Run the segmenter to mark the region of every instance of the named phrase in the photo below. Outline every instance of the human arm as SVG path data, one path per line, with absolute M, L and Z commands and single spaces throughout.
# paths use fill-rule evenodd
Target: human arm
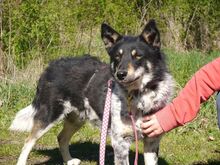
M 204 66 L 196 72 L 192 78 L 188 82 L 175 99 L 164 108 L 153 115 L 144 117 L 143 120 L 142 127 L 143 133 L 151 137 L 159 135 L 164 132 L 168 132 L 169 131 L 176 127 L 183 125 L 188 122 L 192 121 L 196 116 L 199 111 L 200 104 L 204 102 L 216 91 L 220 90 L 220 58 L 218 58 Z

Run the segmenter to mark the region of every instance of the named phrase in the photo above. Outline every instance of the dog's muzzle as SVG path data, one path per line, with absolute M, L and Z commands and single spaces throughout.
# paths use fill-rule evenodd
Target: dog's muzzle
M 116 78 L 117 78 L 119 83 L 125 86 L 130 86 L 135 84 L 140 78 L 141 77 L 136 77 L 136 78 L 132 76 L 129 76 L 127 71 L 118 71 L 116 74 Z
M 118 79 L 118 80 L 122 81 L 126 78 L 127 74 L 127 71 L 118 71 L 116 75 Z

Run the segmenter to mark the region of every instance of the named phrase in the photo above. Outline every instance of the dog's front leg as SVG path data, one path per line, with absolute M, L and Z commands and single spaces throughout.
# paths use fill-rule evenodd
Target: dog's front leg
M 129 152 L 130 142 L 123 138 L 124 137 L 118 136 L 112 136 L 111 140 L 112 142 L 112 146 L 114 150 L 114 159 L 115 165 L 129 165 Z
M 119 96 L 123 92 L 121 91 L 116 91 L 119 90 L 116 85 L 113 93 L 112 96 L 111 116 L 111 140 L 112 146 L 114 150 L 114 157 L 115 165 L 129 165 L 129 153 L 130 141 L 125 135 L 127 134 L 125 128 L 127 128 L 124 124 L 122 120 L 126 117 L 126 100 Z
M 145 137 L 144 140 L 144 157 L 145 165 L 157 165 L 158 163 L 158 159 L 159 145 L 161 137 L 153 138 L 149 138 Z

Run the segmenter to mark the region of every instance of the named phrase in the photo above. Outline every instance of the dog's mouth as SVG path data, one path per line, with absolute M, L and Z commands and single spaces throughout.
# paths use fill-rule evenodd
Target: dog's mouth
M 145 71 L 143 67 L 140 67 L 135 70 L 134 69 L 131 71 L 117 71 L 114 76 L 115 76 L 115 77 L 119 84 L 121 84 L 123 86 L 130 88 L 139 88 L 139 86 L 142 80 L 144 74 L 144 70 Z
M 120 81 L 119 81 L 122 85 L 126 86 L 130 86 L 135 84 L 137 82 L 139 82 L 137 81 L 141 78 L 139 77 L 137 77 L 133 79 L 129 79 L 125 80 L 127 79 Z

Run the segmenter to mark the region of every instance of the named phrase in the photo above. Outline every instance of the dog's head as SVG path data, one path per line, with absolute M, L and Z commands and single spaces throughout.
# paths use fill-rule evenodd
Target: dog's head
M 108 25 L 103 23 L 101 29 L 101 36 L 106 47 L 107 51 L 110 56 L 111 71 L 116 80 L 122 85 L 128 87 L 138 89 L 140 85 L 143 81 L 148 81 L 152 80 L 155 73 L 158 67 L 156 66 L 161 64 L 162 55 L 160 52 L 160 35 L 154 20 L 150 20 L 140 35 L 136 36 L 124 36 L 120 34 Z

